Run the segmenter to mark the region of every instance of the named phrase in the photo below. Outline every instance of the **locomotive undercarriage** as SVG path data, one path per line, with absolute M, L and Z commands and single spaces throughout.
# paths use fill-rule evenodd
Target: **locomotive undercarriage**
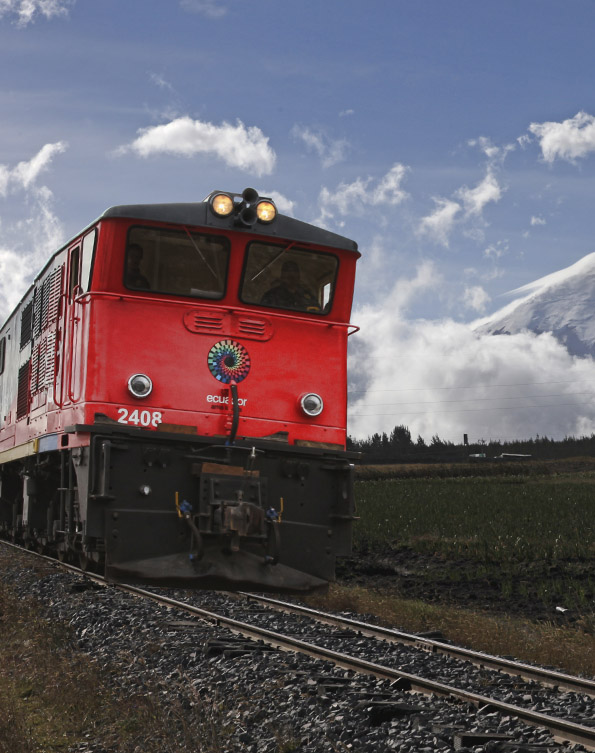
M 298 592 L 323 587 L 334 578 L 335 558 L 350 553 L 350 529 L 353 518 L 352 455 L 341 451 L 294 447 L 276 440 L 240 439 L 231 446 L 210 438 L 97 424 L 73 427 L 71 431 L 89 436 L 89 446 L 58 450 L 0 466 L 0 533 L 28 546 L 103 572 L 116 581 L 205 588 Z

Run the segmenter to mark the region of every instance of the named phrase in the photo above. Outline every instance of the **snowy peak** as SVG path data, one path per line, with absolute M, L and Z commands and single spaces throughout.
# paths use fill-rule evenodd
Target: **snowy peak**
M 595 253 L 591 253 L 573 265 L 513 291 L 522 296 L 490 316 L 474 323 L 474 330 L 481 334 L 513 334 L 526 330 L 536 333 L 551 332 L 574 356 L 595 356 Z

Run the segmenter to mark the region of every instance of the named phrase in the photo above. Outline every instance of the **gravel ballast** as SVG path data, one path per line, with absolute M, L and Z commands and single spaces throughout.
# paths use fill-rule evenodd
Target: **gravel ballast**
M 578 746 L 555 743 L 547 732 L 536 730 L 487 708 L 482 711 L 465 703 L 400 691 L 399 683 L 358 676 L 325 662 L 277 650 L 239 638 L 229 631 L 110 587 L 105 588 L 49 565 L 40 575 L 27 564 L 27 556 L 0 547 L 1 578 L 18 596 L 32 598 L 41 605 L 46 618 L 71 626 L 74 649 L 89 655 L 108 679 L 114 694 L 147 696 L 164 709 L 171 724 L 171 750 L 185 751 L 184 714 L 189 724 L 199 717 L 204 726 L 204 749 L 253 753 L 360 751 L 366 753 L 389 751 L 492 751 L 503 750 L 564 751 L 579 750 Z M 533 684 L 519 684 L 503 675 L 499 684 L 482 670 L 440 657 L 384 644 L 334 633 L 326 626 L 316 627 L 308 620 L 278 614 L 270 628 L 312 640 L 313 632 L 320 631 L 318 638 L 335 650 L 343 650 L 342 639 L 371 660 L 416 673 L 421 661 L 432 662 L 429 669 L 440 681 L 486 695 L 493 694 L 511 702 L 524 695 L 526 706 L 555 716 L 557 704 L 581 719 L 593 713 L 592 701 L 570 693 L 556 696 Z M 207 592 L 189 597 L 199 607 L 232 614 L 244 609 L 237 619 L 245 619 L 245 608 L 227 595 Z M 108 749 L 98 735 L 69 749 L 74 753 L 105 753 Z M 253 609 L 261 621 L 267 610 Z

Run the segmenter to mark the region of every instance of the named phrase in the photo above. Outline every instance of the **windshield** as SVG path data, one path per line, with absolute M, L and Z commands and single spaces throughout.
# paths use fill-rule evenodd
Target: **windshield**
M 326 314 L 330 311 L 338 266 L 338 259 L 330 254 L 301 249 L 292 245 L 282 246 L 256 242 L 252 242 L 248 248 L 241 289 L 241 300 L 246 303 L 317 314 Z
M 224 297 L 229 256 L 229 241 L 225 237 L 159 228 L 135 227 L 129 231 L 126 252 L 124 275 L 124 285 L 130 289 L 177 295 L 219 299 Z

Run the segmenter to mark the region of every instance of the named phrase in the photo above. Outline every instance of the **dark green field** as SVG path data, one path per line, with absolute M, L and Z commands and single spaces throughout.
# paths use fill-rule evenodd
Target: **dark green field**
M 366 576 L 405 595 L 467 605 L 476 603 L 504 611 L 542 619 L 582 621 L 592 625 L 595 593 L 595 471 L 590 460 L 572 469 L 535 464 L 503 469 L 492 466 L 492 473 L 504 470 L 511 475 L 495 475 L 448 477 L 445 468 L 425 467 L 430 477 L 419 477 L 424 470 L 405 467 L 362 469 L 360 476 L 400 474 L 407 477 L 360 481 L 356 483 L 357 514 L 361 517 L 354 527 L 354 542 L 358 561 L 352 573 L 356 579 Z

